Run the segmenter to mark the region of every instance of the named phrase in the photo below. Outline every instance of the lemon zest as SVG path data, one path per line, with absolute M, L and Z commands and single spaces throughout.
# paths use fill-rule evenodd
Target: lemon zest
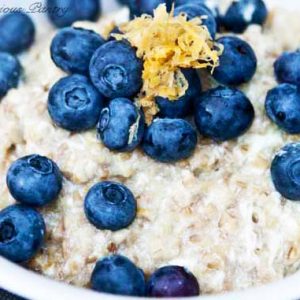
M 145 14 L 132 20 L 120 26 L 120 30 L 124 33 L 112 35 L 118 40 L 126 39 L 136 50 L 137 56 L 142 59 L 144 63 L 142 76 L 143 82 L 142 89 L 138 97 L 138 105 L 143 108 L 148 123 L 152 120 L 153 116 L 157 114 L 158 110 L 155 100 L 157 96 L 163 97 L 173 101 L 183 96 L 188 88 L 188 83 L 185 77 L 181 71 L 182 68 L 193 68 L 197 69 L 210 68 L 212 72 L 219 63 L 219 57 L 222 51 L 221 47 L 213 41 L 207 27 L 202 24 L 202 18 L 195 18 L 189 21 L 184 13 L 174 17 L 174 9 L 168 14 L 165 4 L 163 4 L 158 6 L 154 13 L 153 17 Z

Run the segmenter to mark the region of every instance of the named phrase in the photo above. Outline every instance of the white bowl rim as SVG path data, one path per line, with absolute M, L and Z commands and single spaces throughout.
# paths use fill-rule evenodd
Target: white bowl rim
M 89 289 L 80 288 L 50 279 L 35 273 L 0 257 L 0 286 L 11 292 L 31 300 L 57 300 L 61 299 L 66 300 L 83 299 L 96 300 L 103 299 L 101 300 L 134 299 L 149 300 L 149 298 L 142 298 L 119 296 L 95 292 Z M 188 298 L 175 298 L 181 300 L 193 299 L 202 300 L 263 300 L 267 299 L 278 300 L 295 300 L 300 298 L 300 272 L 297 273 L 275 282 L 258 287 L 247 289 L 243 291 L 231 292 L 213 295 L 206 295 Z
M 0 287 L 18 295 L 33 300 L 80 300 L 84 299 L 93 300 L 102 300 L 133 299 L 149 300 L 149 298 L 144 298 L 128 297 L 112 295 L 95 292 L 91 290 L 77 287 L 61 282 L 56 281 L 26 269 L 5 259 L 0 256 Z M 185 300 L 189 299 L 206 300 L 270 300 L 295 300 L 300 299 L 300 270 L 294 274 L 287 277 L 268 284 L 257 287 L 250 288 L 242 291 L 227 292 L 222 294 L 208 295 L 186 298 L 176 298 L 176 300 Z M 264 0 L 268 5 L 275 6 L 284 6 L 288 9 L 300 9 L 300 1 L 290 0 Z M 104 12 L 108 11 L 112 8 L 116 8 L 115 0 L 108 0 L 104 6 Z M 10 4 L 15 3 L 23 3 L 20 0 L 13 0 Z

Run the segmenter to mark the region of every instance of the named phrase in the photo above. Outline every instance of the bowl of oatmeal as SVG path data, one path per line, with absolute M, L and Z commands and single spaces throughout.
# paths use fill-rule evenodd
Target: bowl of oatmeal
M 33 13 L 36 29 L 36 39 L 30 49 L 18 56 L 24 71 L 22 80 L 17 88 L 12 88 L 2 99 L 0 105 L 0 135 L 2 139 L 0 147 L 0 208 L 4 209 L 15 203 L 16 197 L 6 184 L 7 174 L 12 164 L 22 157 L 36 153 L 56 163 L 63 177 L 63 182 L 57 199 L 39 208 L 47 228 L 45 234 L 46 244 L 22 268 L 0 257 L 0 286 L 19 295 L 33 299 L 77 299 L 86 298 L 119 299 L 118 295 L 100 294 L 89 289 L 91 275 L 98 259 L 117 254 L 127 257 L 149 276 L 158 268 L 171 265 L 183 266 L 193 274 L 199 283 L 202 299 L 263 299 L 297 299 L 300 295 L 298 268 L 300 264 L 300 205 L 278 192 L 271 179 L 270 168 L 274 157 L 286 144 L 298 142 L 299 134 L 290 134 L 280 128 L 266 116 L 265 103 L 267 93 L 278 85 L 274 72 L 273 63 L 286 51 L 295 51 L 300 45 L 298 15 L 299 5 L 294 1 L 265 1 L 268 7 L 268 18 L 263 26 L 251 25 L 241 33 L 233 34 L 251 46 L 257 58 L 256 72 L 249 81 L 239 84 L 238 88 L 250 101 L 255 112 L 251 125 L 237 138 L 214 142 L 210 137 L 199 137 L 192 154 L 175 162 L 158 162 L 138 148 L 130 152 L 110 151 L 109 141 L 100 136 L 101 142 L 97 140 L 95 128 L 74 133 L 59 126 L 47 109 L 50 89 L 67 74 L 52 61 L 50 53 L 51 43 L 59 30 L 51 25 L 44 13 Z M 83 202 L 91 188 L 97 183 L 107 181 L 117 182 L 129 188 L 137 202 L 136 217 L 120 230 L 112 230 L 97 222 L 91 223 L 83 208 Z M 115 3 L 103 0 L 103 15 L 97 22 L 79 21 L 73 26 L 95 31 L 103 36 L 112 23 L 119 25 L 128 21 L 129 10 Z M 200 70 L 203 91 L 218 87 L 218 83 Z M 232 1 L 221 1 L 220 12 L 226 11 Z M 128 41 L 139 43 L 131 35 L 128 27 Z M 145 116 L 153 117 L 153 110 L 145 110 Z M 16 6 L 25 4 L 16 1 Z M 120 73 L 114 73 L 114 79 Z

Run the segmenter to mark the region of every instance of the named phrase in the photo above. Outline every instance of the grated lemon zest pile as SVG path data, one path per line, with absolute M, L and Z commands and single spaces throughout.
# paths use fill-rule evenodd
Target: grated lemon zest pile
M 114 37 L 119 40 L 124 39 L 128 40 L 132 46 L 137 49 L 137 56 L 144 60 L 143 81 L 143 86 L 140 94 L 138 98 L 138 103 L 144 110 L 147 122 L 149 123 L 158 110 L 155 100 L 155 96 L 161 96 L 173 101 L 184 95 L 188 87 L 188 83 L 180 69 L 183 68 L 194 68 L 198 69 L 210 67 L 212 70 L 219 64 L 219 56 L 222 50 L 212 41 L 210 34 L 206 26 L 203 26 L 201 18 L 195 18 L 188 21 L 185 13 L 174 17 L 174 12 L 168 13 L 165 5 L 161 4 L 154 12 L 154 16 L 144 15 L 120 26 L 121 31 L 125 34 L 115 34 Z

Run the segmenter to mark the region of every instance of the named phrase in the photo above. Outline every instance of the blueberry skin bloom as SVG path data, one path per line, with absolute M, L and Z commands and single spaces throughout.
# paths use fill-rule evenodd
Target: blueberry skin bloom
M 46 4 L 47 6 L 47 10 L 48 16 L 51 21 L 55 26 L 60 27 L 66 27 L 71 25 L 76 21 L 84 20 L 93 21 L 97 20 L 101 12 L 100 0 L 47 0 Z
M 300 134 L 300 96 L 299 89 L 295 85 L 287 84 L 280 84 L 280 85 L 269 91 L 266 98 L 265 107 L 268 117 L 281 128 L 290 134 Z
M 14 262 L 24 262 L 30 259 L 39 251 L 43 244 L 46 229 L 42 215 L 35 210 L 27 206 L 20 204 L 12 205 L 0 211 L 0 255 Z
M 104 98 L 94 87 L 87 77 L 76 74 L 60 79 L 51 89 L 48 98 L 48 111 L 55 124 L 67 130 L 76 132 L 88 130 L 96 126 L 102 109 L 104 105 Z
M 200 293 L 200 288 L 197 280 L 195 276 L 185 268 L 178 266 L 166 266 L 160 268 L 153 273 L 150 278 L 147 284 L 147 296 L 154 297 L 185 297 L 198 296 Z
M 217 87 L 219 88 L 212 89 L 202 94 L 195 106 L 195 122 L 200 134 L 218 141 L 224 141 L 236 138 L 245 133 L 252 124 L 254 117 L 254 109 L 248 98 L 240 90 L 224 87 Z
M 178 118 L 182 118 L 187 116 L 191 113 L 193 105 L 194 99 L 198 97 L 201 92 L 201 82 L 196 71 L 192 69 L 187 69 L 182 71 L 188 82 L 189 86 L 185 94 L 185 95 L 174 101 L 170 101 L 169 99 L 161 97 L 156 97 L 156 102 L 159 109 L 159 117 Z
M 128 227 L 134 220 L 136 216 L 137 206 L 136 201 L 131 191 L 124 185 L 116 182 L 104 181 L 93 186 L 89 191 L 85 198 L 84 205 L 85 213 L 88 220 L 97 228 L 103 230 L 105 229 L 113 231 L 117 231 Z
M 298 50 L 294 52 L 285 52 L 276 60 L 274 64 L 275 74 L 278 82 L 283 83 L 289 83 L 297 85 L 300 85 L 300 51 Z
M 190 20 L 196 17 L 200 17 L 205 16 L 205 18 L 202 18 L 202 24 L 207 27 L 208 31 L 209 31 L 212 38 L 214 39 L 216 34 L 217 28 L 217 26 L 215 18 L 212 13 L 212 12 L 208 7 L 203 4 L 191 3 L 186 3 L 186 4 L 175 7 L 174 14 L 176 16 L 182 13 L 186 14 L 188 18 L 188 20 Z
M 0 99 L 4 97 L 11 88 L 16 88 L 18 85 L 22 69 L 20 64 L 17 58 L 12 55 L 8 53 L 2 52 L 0 52 Z
M 7 174 L 7 186 L 12 196 L 19 202 L 32 206 L 44 206 L 57 198 L 62 188 L 62 175 L 57 165 L 51 160 L 46 157 L 35 155 L 29 155 L 21 158 L 15 161 L 10 167 Z
M 95 86 L 102 94 L 108 98 L 112 98 L 125 97 L 129 98 L 136 95 L 139 91 L 142 85 L 142 76 L 143 64 L 141 60 L 137 58 L 135 50 L 126 42 L 115 41 L 111 41 L 98 48 L 91 59 L 90 66 L 90 76 L 92 81 Z
M 174 162 L 190 157 L 193 153 L 197 143 L 197 134 L 194 128 L 187 121 L 180 119 L 172 119 L 167 118 L 163 119 L 155 119 L 150 126 L 146 129 L 142 146 L 145 153 L 152 158 L 158 161 L 167 163 Z
M 283 147 L 275 157 L 273 160 L 271 167 L 271 174 L 274 185 L 277 191 L 284 197 L 290 200 L 300 201 L 300 143 L 292 143 Z
M 50 50 L 52 59 L 57 66 L 63 70 L 68 73 L 77 73 L 85 75 L 89 75 L 89 65 L 91 58 L 94 53 L 99 47 L 105 43 L 104 39 L 93 31 L 79 28 L 68 27 L 63 29 L 58 32 L 52 41 Z
M 255 54 L 253 50 L 249 44 L 239 38 L 232 36 L 222 37 L 216 41 L 224 46 L 224 51 L 220 57 L 219 66 L 214 70 L 213 77 L 220 83 L 226 85 L 238 85 L 250 81 L 254 75 L 256 71 L 257 65 L 257 59 Z
M 17 54 L 27 49 L 33 44 L 35 36 L 35 29 L 34 24 L 29 16 L 21 12 L 14 12 L 5 15 L 0 18 L 0 51 L 7 52 L 14 54 Z
M 166 4 L 169 9 L 170 7 L 170 0 L 127 0 L 130 10 L 131 17 L 138 16 L 145 14 L 153 15 L 153 11 L 161 4 Z
M 266 20 L 268 13 L 265 3 L 261 0 L 241 0 L 237 1 L 233 1 L 226 13 L 222 18 L 222 24 L 226 29 L 235 33 L 242 33 L 246 30 L 249 25 L 254 24 L 263 25 Z
M 123 256 L 119 255 L 113 255 L 103 258 L 102 260 L 98 261 L 92 273 L 91 279 L 91 283 L 92 289 L 100 292 L 119 295 L 136 296 L 144 296 L 146 286 L 144 274 L 142 270 L 136 267 L 136 265 L 127 258 Z
M 139 145 L 143 137 L 145 127 L 144 116 L 142 112 L 135 106 L 131 100 L 124 98 L 117 98 L 110 101 L 107 107 L 102 110 L 97 128 L 99 138 L 101 139 L 105 146 L 112 150 L 121 151 L 132 151 Z

